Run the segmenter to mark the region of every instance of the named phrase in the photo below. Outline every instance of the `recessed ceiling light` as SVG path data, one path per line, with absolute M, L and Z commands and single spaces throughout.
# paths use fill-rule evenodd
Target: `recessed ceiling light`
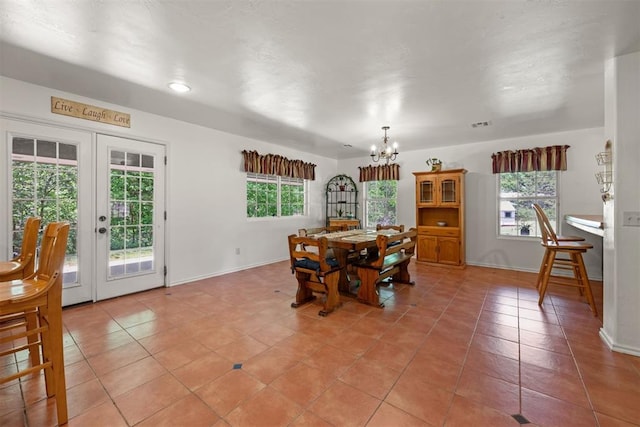
M 191 89 L 190 87 L 183 83 L 177 82 L 172 82 L 168 84 L 169 88 L 176 92 L 181 93 L 185 93 L 190 91 Z

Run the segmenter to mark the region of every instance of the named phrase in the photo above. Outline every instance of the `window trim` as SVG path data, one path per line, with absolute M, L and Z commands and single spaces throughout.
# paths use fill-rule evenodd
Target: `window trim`
M 364 181 L 363 183 L 362 194 L 363 199 L 362 220 L 361 222 L 364 229 L 374 230 L 377 224 L 373 224 L 369 225 L 367 222 L 368 218 L 368 209 L 369 211 L 368 202 L 370 200 L 390 200 L 389 198 L 379 199 L 368 199 L 368 186 L 372 183 L 380 181 L 396 181 L 396 195 L 395 200 L 396 204 L 395 213 L 396 218 L 398 218 L 398 208 L 399 200 L 398 202 L 399 189 L 398 180 L 376 180 L 374 181 Z
M 252 172 L 245 172 L 245 218 L 250 221 L 279 220 L 284 220 L 294 218 L 308 217 L 309 213 L 309 185 L 307 179 L 258 173 Z M 263 182 L 267 183 L 271 182 L 276 184 L 276 193 L 277 203 L 276 207 L 277 215 L 273 216 L 259 216 L 253 217 L 247 216 L 247 186 L 248 182 Z M 282 206 L 281 201 L 283 184 L 295 184 L 295 180 L 299 180 L 303 190 L 303 213 L 299 215 L 294 215 L 282 216 Z
M 500 195 L 500 181 L 501 173 L 497 173 L 495 182 L 496 188 L 496 211 L 494 217 L 495 231 L 497 240 L 498 239 L 532 241 L 540 241 L 541 236 L 536 234 L 526 235 L 519 235 L 521 234 L 511 235 L 501 234 L 500 215 L 500 203 L 503 200 Z M 510 173 L 539 173 L 554 172 L 556 179 L 556 190 L 555 197 L 538 197 L 534 196 L 520 197 L 523 199 L 531 199 L 546 200 L 555 199 L 556 213 L 556 224 L 554 229 L 557 234 L 560 234 L 559 230 L 560 226 L 560 214 L 561 210 L 560 205 L 560 187 L 561 175 L 557 169 L 552 171 L 539 171 L 517 172 L 507 172 Z M 534 218 L 537 223 L 537 219 L 534 212 Z

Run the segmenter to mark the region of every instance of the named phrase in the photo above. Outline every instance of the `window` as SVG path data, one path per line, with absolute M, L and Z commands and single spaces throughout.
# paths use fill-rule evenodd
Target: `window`
M 247 218 L 272 217 L 300 216 L 306 214 L 306 184 L 304 179 L 298 178 L 293 178 L 251 173 L 247 173 Z
M 498 227 L 500 236 L 540 236 L 535 213 L 532 207 L 532 203 L 538 203 L 548 216 L 554 228 L 557 229 L 558 204 L 558 196 L 557 187 L 558 175 L 556 171 L 530 172 L 498 173 L 499 203 Z
M 375 228 L 376 224 L 392 225 L 397 224 L 397 180 L 382 180 L 380 181 L 370 181 L 364 182 L 364 214 L 365 222 L 364 227 L 370 229 Z
M 63 277 L 65 286 L 77 283 L 77 223 L 78 201 L 78 170 L 77 149 L 76 145 L 53 141 L 15 137 L 12 142 L 12 202 L 13 230 L 12 242 L 14 255 L 19 252 L 22 239 L 22 227 L 24 219 L 30 216 L 41 217 L 43 227 L 50 222 L 63 221 L 69 222 L 70 226 Z

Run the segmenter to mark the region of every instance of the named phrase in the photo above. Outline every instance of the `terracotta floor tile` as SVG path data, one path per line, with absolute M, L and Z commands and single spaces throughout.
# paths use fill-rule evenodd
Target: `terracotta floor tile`
M 269 384 L 275 379 L 292 368 L 299 363 L 299 359 L 290 353 L 280 349 L 274 348 L 265 351 L 251 358 L 243 363 L 242 369 L 255 377 L 265 384 Z
M 636 378 L 631 382 L 624 382 L 617 384 L 613 383 L 612 377 L 606 381 L 595 380 L 588 378 L 584 379 L 587 391 L 590 397 L 594 408 L 597 412 L 628 422 L 637 423 L 640 418 L 640 391 L 635 390 L 639 385 Z
M 553 370 L 522 362 L 521 365 L 521 385 L 526 388 L 585 408 L 590 410 L 591 404 L 587 396 L 585 388 L 579 375 L 569 375 Z
M 23 427 L 28 425 L 22 409 L 11 412 L 4 414 L 0 413 L 0 424 L 4 427 Z
M 272 324 L 268 326 L 261 328 L 254 332 L 250 334 L 251 337 L 269 346 L 271 346 L 277 343 L 294 334 L 295 332 L 285 326 L 278 324 Z
M 627 422 L 607 415 L 596 412 L 596 417 L 598 420 L 600 427 L 636 427 L 640 424 Z
M 218 378 L 233 369 L 233 363 L 213 352 L 192 361 L 173 371 L 174 376 L 188 388 L 192 391 Z
M 357 360 L 340 378 L 341 381 L 354 387 L 379 399 L 384 399 L 402 373 L 391 368 L 386 363 L 370 359 L 365 357 Z
M 96 378 L 96 376 L 86 360 L 82 360 L 73 364 L 65 366 L 65 382 L 67 389 L 75 386 L 82 383 L 90 380 Z
M 196 390 L 196 394 L 211 408 L 219 415 L 224 417 L 241 403 L 264 388 L 266 385 L 240 370 L 232 370 L 224 375 Z
M 128 425 L 113 402 L 108 401 L 83 412 L 75 417 L 70 419 L 68 423 L 68 427 L 81 427 L 88 426 L 107 425 L 111 427 L 127 427 Z
M 244 336 L 230 343 L 216 349 L 216 353 L 226 358 L 234 363 L 240 363 L 245 361 L 268 349 L 268 346 L 249 336 Z
M 558 353 L 570 354 L 569 346 L 565 338 L 554 335 L 542 334 L 524 330 L 520 330 L 520 343 L 528 346 L 535 347 Z
M 175 346 L 161 351 L 155 354 L 154 357 L 158 362 L 168 370 L 174 370 L 187 364 L 194 360 L 211 353 L 211 350 L 195 340 L 190 339 Z
M 471 369 L 480 373 L 518 385 L 520 384 L 520 365 L 518 361 L 501 355 L 482 351 L 476 348 L 471 348 L 467 356 L 464 369 Z
M 72 418 L 91 408 L 101 405 L 109 400 L 107 393 L 100 382 L 96 379 L 94 379 L 83 383 L 67 390 L 67 400 L 68 414 L 69 418 Z
M 270 387 L 266 387 L 241 404 L 228 414 L 225 418 L 232 425 L 245 426 L 256 426 L 260 425 L 271 426 L 283 426 L 287 425 L 300 414 L 303 412 L 303 408 L 277 391 Z
M 340 381 L 336 381 L 315 400 L 308 409 L 318 416 L 337 426 L 348 426 L 365 425 L 377 408 L 381 403 L 381 401 L 351 386 Z
M 83 341 L 78 342 L 78 346 L 84 355 L 84 356 L 88 358 L 130 343 L 134 342 L 134 339 L 125 331 L 120 329 L 114 332 L 102 335 L 96 335 L 86 336 Z
M 113 398 L 154 379 L 164 374 L 166 371 L 156 360 L 151 357 L 147 357 L 128 365 L 110 372 L 100 377 L 100 380 L 109 394 Z
M 322 370 L 310 366 L 304 363 L 300 363 L 279 377 L 270 384 L 271 387 L 277 390 L 290 399 L 303 406 L 305 406 L 316 398 L 329 387 L 328 386 L 336 380 L 335 376 Z M 348 370 L 345 375 L 349 374 Z
M 149 352 L 137 342 L 132 342 L 88 358 L 87 360 L 96 374 L 100 376 L 119 368 L 140 360 L 149 356 Z
M 154 354 L 166 349 L 179 345 L 189 339 L 182 331 L 177 328 L 166 330 L 158 333 L 138 340 L 138 341 L 150 354 Z
M 519 386 L 472 370 L 465 367 L 456 390 L 456 395 L 462 396 L 479 404 L 490 407 L 507 414 L 518 414 L 520 409 L 519 400 Z
M 303 363 L 320 370 L 331 376 L 336 378 L 342 375 L 354 362 L 358 358 L 352 353 L 346 352 L 333 346 L 325 345 L 303 360 Z
M 410 377 L 415 378 L 448 391 L 454 392 L 462 368 L 457 364 L 449 364 L 446 360 L 439 357 L 429 356 L 416 356 L 407 366 L 403 374 Z
M 443 425 L 449 407 L 453 396 L 453 393 L 437 387 L 407 375 L 403 375 L 394 386 L 385 399 L 386 402 L 423 421 L 435 426 Z
M 327 422 L 313 413 L 309 411 L 305 411 L 298 416 L 290 425 L 292 427 L 332 427 L 332 425 Z
M 556 427 L 575 426 L 587 427 L 590 426 L 597 426 L 597 422 L 594 413 L 586 411 L 582 407 L 535 392 L 522 387 L 522 415 L 527 418 L 530 422 L 544 426 Z
M 446 423 L 446 427 L 488 426 L 495 427 L 516 427 L 520 425 L 511 415 L 483 405 L 461 396 L 458 395 L 454 396 L 452 405 L 447 416 Z
M 367 424 L 367 427 L 387 427 L 391 426 L 398 427 L 418 427 L 422 426 L 427 427 L 431 426 L 424 421 L 385 402 L 383 402 L 374 414 L 371 419 Z
M 192 427 L 204 427 L 211 426 L 220 419 L 218 415 L 196 396 L 191 393 L 185 397 L 168 406 L 136 425 L 142 427 L 172 427 L 182 425 Z
M 574 289 L 552 288 L 541 308 L 537 305 L 536 274 L 469 266 L 462 270 L 430 267 L 412 263 L 409 270 L 417 285 L 380 287 L 386 307 L 380 310 L 347 298 L 339 309 L 325 318 L 317 315 L 321 301 L 295 309 L 290 308 L 298 286 L 289 274 L 288 260 L 179 286 L 159 289 L 63 310 L 65 363 L 70 425 L 208 425 L 227 427 L 234 425 L 349 426 L 418 426 L 517 425 L 511 415 L 523 412 L 532 427 L 594 425 L 605 427 L 640 425 L 640 358 L 610 351 L 598 334 L 603 320 L 593 315 Z M 0 385 L 0 426 L 56 426 L 55 399 L 46 399 L 43 374 Z M 28 352 L 22 350 L 14 357 L 0 357 L 0 375 L 29 366 Z M 601 312 L 602 284 L 594 287 Z
M 519 342 L 519 329 L 516 327 L 503 325 L 491 322 L 480 320 L 477 325 L 476 332 L 482 334 L 499 338 L 515 342 Z
M 471 347 L 482 351 L 496 354 L 517 360 L 519 359 L 520 347 L 517 343 L 499 338 L 481 334 L 475 334 L 472 342 Z
M 118 407 L 126 420 L 131 425 L 136 424 L 166 407 L 177 400 L 188 395 L 190 391 L 181 384 L 170 374 L 166 374 L 139 386 L 114 398 L 114 402 Z

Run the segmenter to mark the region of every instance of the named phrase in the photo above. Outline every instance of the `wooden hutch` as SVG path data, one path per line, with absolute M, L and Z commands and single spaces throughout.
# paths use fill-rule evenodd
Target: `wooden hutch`
M 464 174 L 468 171 L 462 169 L 427 172 L 414 172 L 416 179 L 416 225 L 418 229 L 417 246 L 417 261 L 438 265 L 446 265 L 464 268 L 465 260 Z

